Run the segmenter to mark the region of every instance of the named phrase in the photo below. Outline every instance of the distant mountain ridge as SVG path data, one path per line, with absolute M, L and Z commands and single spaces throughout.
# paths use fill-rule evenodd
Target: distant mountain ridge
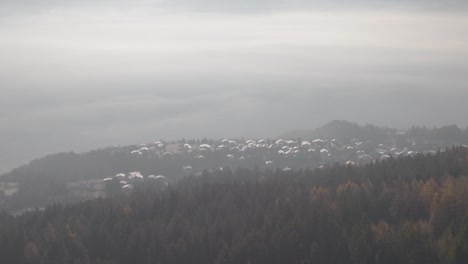
M 360 139 L 358 140 L 373 138 L 377 138 L 381 139 L 389 136 L 393 136 L 398 133 L 398 130 L 390 128 L 379 127 L 369 124 L 362 126 L 356 123 L 343 120 L 334 120 L 320 127 L 313 130 L 297 130 L 284 133 L 279 137 L 288 138 L 319 138 L 334 139 L 343 140 Z
M 296 130 L 287 132 L 279 136 L 279 138 L 296 138 L 307 139 L 314 138 L 335 139 L 343 141 L 354 139 L 363 140 L 367 140 L 371 139 L 376 140 L 392 140 L 399 136 L 410 137 L 417 140 L 442 141 L 448 142 L 448 146 L 455 145 L 466 144 L 468 141 L 468 128 L 464 130 L 455 125 L 450 125 L 437 128 L 430 128 L 414 126 L 407 130 L 401 130 L 385 127 L 380 127 L 370 124 L 363 125 L 363 126 L 356 123 L 343 120 L 333 120 L 325 125 L 313 130 Z

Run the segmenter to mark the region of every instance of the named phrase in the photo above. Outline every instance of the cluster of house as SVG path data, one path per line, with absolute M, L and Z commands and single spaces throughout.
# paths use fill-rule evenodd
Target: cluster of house
M 383 143 L 370 140 L 364 141 L 353 139 L 344 142 L 334 139 L 316 139 L 308 141 L 300 140 L 272 139 L 245 140 L 223 139 L 198 144 L 194 143 L 180 142 L 176 144 L 166 144 L 162 142 L 158 142 L 151 144 L 142 144 L 130 153 L 141 158 L 157 155 L 161 157 L 175 158 L 182 157 L 188 164 L 183 165 L 184 171 L 191 172 L 194 163 L 198 160 L 207 160 L 206 164 L 210 164 L 212 168 L 222 167 L 231 165 L 240 166 L 254 162 L 256 166 L 262 167 L 279 168 L 286 171 L 297 168 L 318 168 L 337 163 L 352 165 L 362 165 L 378 160 L 384 160 L 392 157 L 411 156 L 421 153 L 426 154 L 435 154 L 436 150 L 429 148 L 427 144 L 419 145 L 415 142 L 410 140 L 396 144 Z M 203 169 L 211 169 L 206 167 Z
M 133 171 L 135 172 L 130 172 L 127 174 L 123 173 L 119 173 L 117 174 L 113 177 L 109 177 L 102 180 L 105 183 L 113 181 L 118 181 L 121 186 L 122 189 L 126 189 L 131 190 L 136 182 L 142 182 L 146 180 L 151 181 L 159 181 L 163 182 L 164 185 L 168 185 L 168 182 L 166 177 L 162 175 L 149 175 L 145 177 L 143 174 L 138 171 Z
M 257 167 L 263 169 L 279 169 L 286 172 L 297 168 L 322 168 L 337 163 L 353 166 L 358 166 L 377 161 L 381 161 L 402 156 L 413 156 L 419 154 L 435 154 L 436 150 L 429 144 L 419 144 L 411 140 L 396 143 L 376 142 L 372 140 L 362 141 L 355 139 L 344 141 L 333 139 L 294 140 L 290 139 L 250 139 L 246 140 L 236 139 L 223 139 L 200 142 L 183 142 L 168 143 L 159 141 L 153 143 L 137 145 L 130 153 L 134 158 L 151 161 L 152 158 L 165 159 L 175 159 L 180 166 L 180 171 L 187 175 L 200 175 L 203 170 L 220 169 L 224 167 Z M 162 187 L 169 184 L 168 178 L 162 175 L 143 175 L 139 170 L 127 173 L 119 173 L 114 176 L 98 181 L 101 183 L 118 182 L 122 190 L 132 190 L 135 184 L 139 182 L 147 183 L 151 181 L 162 183 Z

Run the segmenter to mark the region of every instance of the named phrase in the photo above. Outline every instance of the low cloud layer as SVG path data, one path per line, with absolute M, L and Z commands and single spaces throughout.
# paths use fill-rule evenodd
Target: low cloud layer
M 124 0 L 86 0 L 76 1 L 72 0 L 68 1 L 54 0 L 2 0 L 1 5 L 6 9 L 18 11 L 23 10 L 47 10 L 55 8 L 74 8 L 86 6 L 101 6 L 110 7 L 115 6 L 155 8 L 165 9 L 172 12 L 177 11 L 217 12 L 232 13 L 247 13 L 278 12 L 303 10 L 311 10 L 320 8 L 347 9 L 380 8 L 423 10 L 456 10 L 465 9 L 468 5 L 465 0 L 446 0 L 442 1 L 438 0 L 357 0 L 353 1 L 339 0 L 239 0 L 235 1 L 227 0 Z
M 464 12 L 423 10 L 405 8 L 388 10 L 368 6 L 334 9 L 294 8 L 308 5 L 300 1 L 291 1 L 286 8 L 284 1 L 239 1 L 227 11 L 244 7 L 252 12 L 226 12 L 217 7 L 216 1 L 201 1 L 193 7 L 182 1 L 164 2 L 142 1 L 137 4 L 121 1 L 104 1 L 62 5 L 57 1 L 7 1 L 0 4 L 15 11 L 0 17 L 0 131 L 0 168 L 9 168 L 48 153 L 71 150 L 82 151 L 98 147 L 145 142 L 160 139 L 211 137 L 273 137 L 289 130 L 317 127 L 333 119 L 347 119 L 352 121 L 403 128 L 413 125 L 439 126 L 449 124 L 466 127 L 467 98 L 468 18 Z

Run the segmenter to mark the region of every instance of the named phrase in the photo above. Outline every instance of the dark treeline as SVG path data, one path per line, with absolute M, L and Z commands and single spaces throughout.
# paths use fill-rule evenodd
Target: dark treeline
M 0 254 L 2 263 L 231 263 L 458 263 L 468 263 L 468 148 L 459 147 L 427 156 L 393 158 L 363 166 L 350 166 L 336 165 L 326 169 L 290 171 L 245 169 L 231 170 L 227 168 L 187 177 L 163 190 L 149 185 L 135 186 L 133 193 L 108 199 L 99 199 L 72 205 L 53 205 L 42 211 L 28 212 L 15 217 L 5 213 L 0 216 Z
M 455 125 L 445 126 L 443 127 L 430 129 L 425 127 L 417 127 L 413 126 L 407 133 L 409 137 L 412 137 L 421 140 L 425 140 L 443 142 L 450 142 L 455 145 L 463 144 L 468 141 L 468 127 L 464 131 Z

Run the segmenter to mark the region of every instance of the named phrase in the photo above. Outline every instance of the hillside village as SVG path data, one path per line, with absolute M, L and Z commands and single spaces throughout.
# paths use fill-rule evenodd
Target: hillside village
M 104 196 L 129 193 L 138 185 L 154 185 L 164 187 L 184 177 L 196 176 L 205 171 L 244 168 L 288 171 L 302 169 L 314 170 L 328 167 L 336 163 L 351 166 L 360 166 L 368 163 L 420 155 L 434 155 L 450 146 L 468 144 L 463 137 L 454 137 L 453 128 L 443 128 L 445 140 L 439 136 L 435 137 L 427 136 L 425 131 L 434 136 L 434 131 L 415 128 L 405 132 L 374 127 L 361 127 L 345 121 L 335 121 L 317 130 L 324 137 L 298 138 L 256 139 L 182 140 L 172 142 L 158 141 L 131 146 L 106 148 L 81 154 L 71 153 L 62 153 L 45 157 L 34 161 L 3 175 L 0 179 L 0 208 L 8 210 L 21 210 L 32 207 L 38 207 L 57 202 L 71 202 Z M 336 138 L 325 137 L 322 132 L 338 137 Z

